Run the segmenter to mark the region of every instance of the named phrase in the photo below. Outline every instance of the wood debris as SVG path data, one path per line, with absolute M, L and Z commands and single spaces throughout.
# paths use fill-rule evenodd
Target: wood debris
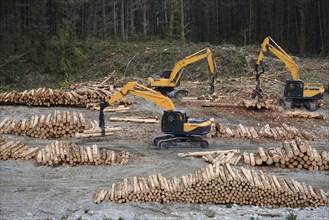
M 287 141 L 282 142 L 281 147 L 271 147 L 266 151 L 261 147 L 259 147 L 257 152 L 253 153 L 249 153 L 245 152 L 243 154 L 244 162 L 252 166 L 263 165 L 274 165 L 277 167 L 293 169 L 295 168 L 313 170 L 329 170 L 329 155 L 328 151 L 319 152 L 308 143 L 310 142 L 301 140 L 298 136 L 295 140 Z
M 250 205 L 280 207 L 282 207 L 329 206 L 329 200 L 322 189 L 316 190 L 311 186 L 299 182 L 292 179 L 284 179 L 251 170 L 246 169 L 242 167 L 238 168 L 232 167 L 228 164 L 222 166 L 218 164 L 213 165 L 211 164 L 205 168 L 199 169 L 187 175 L 177 178 L 168 179 L 159 174 L 151 175 L 147 178 L 136 176 L 128 179 L 126 178 L 119 182 L 113 183 L 109 189 L 97 191 L 93 199 L 94 203 L 99 203 L 107 200 L 118 203 L 122 203 L 134 201 L 169 203 L 174 202 L 204 204 L 224 204 L 231 203 L 243 205 Z

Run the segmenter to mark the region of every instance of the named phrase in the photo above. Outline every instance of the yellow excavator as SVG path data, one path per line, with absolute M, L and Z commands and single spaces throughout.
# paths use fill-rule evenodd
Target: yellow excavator
M 284 63 L 286 68 L 291 74 L 291 79 L 287 79 L 284 90 L 284 95 L 281 101 L 283 107 L 288 108 L 292 108 L 296 106 L 300 106 L 304 105 L 306 109 L 310 111 L 314 111 L 317 109 L 316 102 L 319 100 L 323 99 L 323 95 L 325 90 L 323 85 L 319 83 L 304 83 L 300 78 L 299 73 L 299 69 L 297 65 L 291 57 L 269 36 L 266 37 L 261 45 L 261 50 L 258 57 L 255 67 L 256 75 L 256 87 L 252 95 L 253 97 L 257 96 L 262 96 L 262 90 L 260 87 L 260 77 L 264 72 L 264 68 L 262 64 L 262 61 L 266 52 L 269 51 L 279 58 Z M 259 73 L 258 67 L 261 65 L 262 69 Z
M 184 90 L 176 90 L 175 87 L 178 87 L 183 74 L 184 68 L 189 65 L 202 59 L 207 59 L 210 72 L 212 76 L 211 78 L 210 91 L 212 93 L 214 92 L 214 88 L 215 80 L 218 74 L 218 72 L 213 54 L 208 47 L 204 49 L 199 51 L 189 56 L 188 56 L 177 62 L 175 64 L 172 70 L 164 70 L 161 76 L 156 75 L 149 77 L 147 82 L 147 86 L 155 90 L 160 92 L 164 95 L 174 98 L 180 98 L 178 97 L 188 96 L 188 91 Z
M 184 142 L 198 144 L 203 148 L 208 147 L 208 142 L 199 135 L 204 135 L 210 132 L 211 120 L 193 120 L 189 119 L 185 111 L 176 110 L 174 105 L 171 99 L 152 89 L 145 86 L 141 85 L 136 82 L 128 82 L 121 90 L 105 102 L 100 103 L 99 125 L 102 131 L 102 135 L 105 135 L 105 125 L 104 114 L 103 110 L 109 105 L 113 103 L 127 95 L 130 94 L 146 99 L 165 109 L 164 113 L 162 117 L 161 126 L 161 130 L 165 135 L 160 136 L 153 139 L 153 145 L 157 146 L 160 149 L 169 144 L 176 144 L 180 142 Z

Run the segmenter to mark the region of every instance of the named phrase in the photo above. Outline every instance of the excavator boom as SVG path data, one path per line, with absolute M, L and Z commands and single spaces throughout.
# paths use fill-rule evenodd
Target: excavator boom
M 266 37 L 261 45 L 261 50 L 258 57 L 256 64 L 257 65 L 261 65 L 261 63 L 265 55 L 265 54 L 268 50 L 280 59 L 285 65 L 287 69 L 291 74 L 293 80 L 297 80 L 300 78 L 299 75 L 299 69 L 297 65 L 291 57 L 270 37 Z
M 106 103 L 111 104 L 117 101 L 127 95 L 130 94 L 146 99 L 153 102 L 160 107 L 161 107 L 167 110 L 175 110 L 175 107 L 172 101 L 168 97 L 164 96 L 160 93 L 153 90 L 145 86 L 141 85 L 136 82 L 129 82 L 117 93 L 110 98 Z

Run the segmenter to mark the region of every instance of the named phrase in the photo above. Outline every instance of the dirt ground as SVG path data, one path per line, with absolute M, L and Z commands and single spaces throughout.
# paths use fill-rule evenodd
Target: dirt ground
M 123 204 L 117 204 L 106 202 L 97 205 L 92 202 L 96 190 L 109 188 L 111 184 L 127 177 L 138 176 L 146 177 L 155 173 L 159 173 L 168 178 L 185 175 L 199 168 L 205 167 L 206 163 L 198 158 L 181 158 L 176 155 L 180 152 L 199 151 L 203 149 L 187 147 L 174 147 L 164 150 L 158 150 L 152 146 L 152 138 L 161 134 L 160 124 L 141 124 L 118 122 L 109 122 L 109 116 L 150 115 L 162 116 L 162 110 L 151 103 L 141 99 L 132 97 L 139 102 L 131 107 L 130 111 L 126 113 L 105 113 L 107 124 L 111 123 L 119 125 L 123 128 L 123 132 L 116 132 L 115 136 L 83 139 L 67 139 L 81 146 L 96 144 L 100 147 L 108 148 L 114 150 L 125 150 L 134 155 L 132 162 L 128 165 L 102 166 L 79 166 L 73 167 L 65 166 L 54 168 L 38 166 L 31 161 L 0 161 L 0 219 L 120 219 L 182 219 L 206 219 L 209 212 L 215 212 L 215 219 L 270 219 L 283 219 L 290 213 L 287 208 L 275 209 L 252 206 L 208 205 L 142 203 L 134 202 Z M 185 109 L 190 117 L 201 118 L 213 118 L 227 126 L 235 127 L 240 123 L 254 126 L 258 129 L 267 123 L 274 125 L 284 122 L 302 129 L 308 129 L 318 135 L 320 139 L 310 143 L 320 151 L 329 149 L 329 119 L 320 120 L 310 119 L 291 119 L 283 117 L 281 113 L 269 110 L 257 111 L 238 108 L 203 108 L 195 104 L 175 102 L 177 109 Z M 276 168 L 261 167 L 257 168 L 280 177 L 289 178 L 329 191 L 329 171 L 322 171 L 290 170 Z M 0 106 L 0 121 L 7 117 L 19 119 L 37 114 L 50 114 L 54 109 L 79 111 L 85 114 L 91 119 L 98 120 L 98 112 L 81 108 L 77 109 L 64 107 L 52 107 Z M 277 146 L 281 143 L 267 138 L 254 141 L 244 139 L 212 138 L 208 140 L 211 146 L 206 150 L 227 149 L 238 149 L 244 151 L 255 152 L 259 146 L 266 148 L 272 146 Z M 329 207 L 315 208 L 308 207 L 306 208 L 289 210 L 297 215 L 299 219 L 329 219 Z M 53 141 L 7 135 L 2 135 L 7 140 L 21 140 L 29 146 L 42 146 Z M 260 216 L 264 212 L 280 213 L 280 217 L 273 218 Z M 325 108 L 319 111 L 328 114 L 329 109 Z

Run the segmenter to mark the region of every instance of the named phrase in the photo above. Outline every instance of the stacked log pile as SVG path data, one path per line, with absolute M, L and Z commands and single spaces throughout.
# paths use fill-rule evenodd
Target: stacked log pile
M 0 142 L 0 160 L 16 159 L 25 160 L 29 160 L 34 159 L 38 165 L 54 166 L 67 165 L 74 166 L 79 164 L 82 165 L 104 165 L 123 164 L 127 164 L 131 158 L 131 155 L 127 152 L 124 151 L 118 152 L 103 148 L 104 149 L 99 149 L 96 145 L 84 147 L 78 147 L 74 144 L 63 141 L 57 141 L 45 146 L 44 148 L 34 147 L 29 147 L 21 142 L 19 141 L 11 141 L 7 142 Z
M 15 141 L 3 142 L 0 141 L 0 160 L 5 160 L 12 159 L 17 160 L 15 159 L 25 160 L 29 160 L 34 158 L 38 152 L 39 151 L 39 147 L 30 148 L 23 143 L 19 141 Z
M 307 131 L 301 131 L 294 126 L 290 126 L 284 123 L 280 126 L 273 127 L 271 128 L 268 123 L 258 131 L 253 127 L 248 127 L 241 124 L 238 125 L 238 128 L 235 129 L 227 127 L 216 121 L 213 121 L 210 132 L 207 135 L 208 138 L 215 137 L 223 137 L 228 138 L 232 137 L 237 138 L 245 138 L 255 140 L 259 139 L 260 137 L 271 138 L 278 140 L 291 140 L 297 137 L 312 141 L 317 139 L 317 136 Z
M 48 88 L 43 88 L 28 90 L 21 92 L 13 91 L 4 93 L 0 93 L 0 104 L 6 103 L 7 104 L 22 104 L 32 106 L 50 106 L 59 105 L 80 106 L 84 106 L 89 103 L 98 103 L 106 100 L 113 95 L 110 91 L 100 88 L 92 88 L 84 87 L 79 89 L 66 91 L 62 90 L 55 90 Z M 133 104 L 133 101 L 125 99 L 120 100 L 120 104 L 127 105 Z
M 131 156 L 128 152 L 123 151 L 121 152 L 117 152 L 103 148 L 101 151 L 96 145 L 84 147 L 78 147 L 74 144 L 61 141 L 56 141 L 51 144 L 47 145 L 37 153 L 36 161 L 38 165 L 57 166 L 62 165 L 66 165 L 74 166 L 79 164 L 82 165 L 103 165 L 124 164 L 128 163 Z
M 4 141 L 3 137 L 0 135 L 0 143 L 1 145 Z
M 274 165 L 277 167 L 294 169 L 295 168 L 313 170 L 329 170 L 329 154 L 327 151 L 319 152 L 314 148 L 310 145 L 308 141 L 302 141 L 298 136 L 295 140 L 287 141 L 282 142 L 281 147 L 270 147 L 267 151 L 260 147 L 256 153 L 250 153 L 244 152 L 243 154 L 244 162 L 252 166 L 263 165 Z
M 233 203 L 243 205 L 250 205 L 280 207 L 328 206 L 329 202 L 328 198 L 322 189 L 316 190 L 311 186 L 296 181 L 292 179 L 288 180 L 265 174 L 262 172 L 257 173 L 253 170 L 249 170 L 242 167 L 240 169 L 232 167 L 226 163 L 225 167 L 218 164 L 213 165 L 211 164 L 206 168 L 199 169 L 188 175 L 177 178 L 167 179 L 160 174 L 152 175 L 147 178 L 139 177 L 135 177 L 118 182 L 113 184 L 109 190 L 101 190 L 97 192 L 94 197 L 94 202 L 97 203 L 108 200 L 118 203 L 123 203 L 131 201 L 156 202 L 165 203 L 176 202 L 187 203 L 210 204 L 222 204 Z
M 4 133 L 8 134 L 19 135 L 34 137 L 43 139 L 47 139 L 63 137 L 73 137 L 76 132 L 90 128 L 91 128 L 91 124 L 89 120 L 81 113 L 65 111 L 54 110 L 53 113 L 46 115 L 35 115 L 28 119 L 16 121 L 6 118 L 0 123 L 0 133 Z

